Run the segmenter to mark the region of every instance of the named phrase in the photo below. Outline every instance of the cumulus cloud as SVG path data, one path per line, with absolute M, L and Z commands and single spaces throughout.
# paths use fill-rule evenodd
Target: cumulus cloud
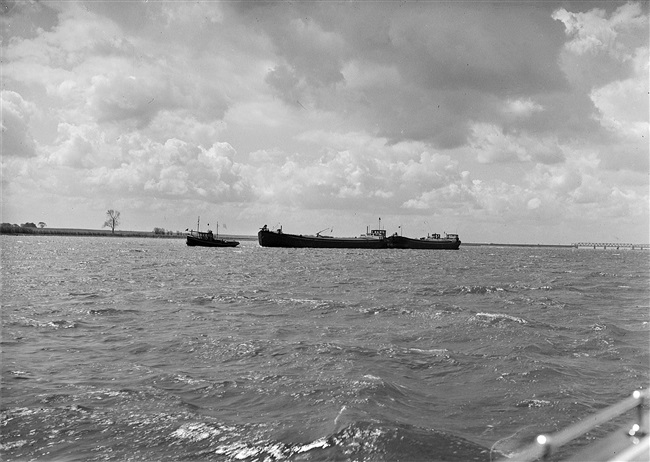
M 298 154 L 288 157 L 282 153 L 255 153 L 257 168 L 248 174 L 255 179 L 256 187 L 267 198 L 281 197 L 292 204 L 312 209 L 334 208 L 339 209 L 359 209 L 369 201 L 377 201 L 378 207 L 385 210 L 391 207 L 402 207 L 406 213 L 412 208 L 412 201 L 423 190 L 437 189 L 461 180 L 457 164 L 448 156 L 425 150 L 427 145 L 417 142 L 407 142 L 391 145 L 384 139 L 378 139 L 368 134 L 356 132 L 335 135 L 320 131 L 314 131 L 303 135 L 302 139 L 321 144 L 319 158 L 307 157 Z M 429 204 L 418 208 L 428 208 Z
M 543 111 L 544 110 L 543 106 L 537 103 L 529 98 L 524 99 L 508 99 L 504 104 L 503 109 L 503 113 L 511 115 L 514 117 L 521 117 L 526 118 L 537 112 Z
M 153 143 L 148 140 L 143 144 L 131 146 L 125 162 L 112 171 L 104 168 L 97 170 L 91 181 L 97 187 L 105 187 L 118 190 L 128 190 L 153 195 L 174 198 L 179 200 L 192 198 L 198 196 L 209 202 L 218 201 L 246 200 L 249 193 L 249 187 L 239 173 L 240 166 L 232 160 L 234 149 L 227 143 L 216 143 L 207 150 L 177 139 L 169 139 L 164 143 Z
M 527 208 L 530 210 L 534 210 L 539 208 L 541 204 L 541 200 L 538 198 L 537 197 L 530 199 L 527 203 Z
M 377 134 L 392 141 L 411 140 L 432 142 L 438 147 L 462 146 L 469 132 L 468 117 L 499 115 L 500 108 L 492 105 L 493 94 L 505 95 L 549 88 L 561 88 L 562 78 L 555 65 L 554 47 L 560 43 L 548 42 L 536 23 L 540 12 L 522 16 L 516 10 L 503 10 L 475 4 L 447 8 L 438 4 L 385 4 L 380 8 L 359 3 L 352 6 L 289 4 L 234 5 L 269 36 L 282 59 L 273 65 L 267 76 L 267 82 L 289 103 L 325 110 L 344 110 L 348 121 L 357 129 L 368 122 L 378 128 Z M 540 32 L 535 39 L 531 39 L 530 29 Z M 365 18 L 363 26 L 356 20 L 360 15 Z M 463 21 L 460 29 L 454 24 Z
M 325 218 L 346 226 L 365 214 L 396 215 L 407 228 L 433 217 L 487 230 L 504 219 L 530 230 L 566 223 L 576 229 L 586 229 L 576 217 L 622 216 L 615 203 L 630 216 L 618 222 L 647 223 L 648 91 L 647 5 L 640 3 L 619 3 L 606 9 L 562 10 L 546 4 L 437 3 L 223 2 L 206 3 L 92 2 L 85 5 L 67 3 L 30 4 L 11 14 L 14 26 L 3 46 L 3 174 L 12 180 L 2 199 L 20 209 L 26 190 L 35 196 L 69 198 L 75 204 L 125 205 L 136 209 L 143 222 L 164 212 L 177 219 L 218 205 L 250 225 L 277 215 L 309 225 Z M 637 235 L 646 230 L 635 224 Z
M 625 46 L 620 40 L 620 35 L 625 33 L 632 29 L 640 29 L 647 28 L 647 17 L 643 14 L 640 3 L 634 3 L 630 2 L 617 8 L 608 19 L 605 9 L 596 8 L 584 13 L 580 12 L 575 13 L 562 9 L 556 10 L 551 17 L 564 23 L 566 34 L 572 38 L 565 46 L 568 50 L 578 55 L 582 55 L 587 53 L 596 54 L 600 52 L 605 52 L 623 60 L 629 59 L 628 51 Z
M 103 143 L 97 137 L 98 133 L 94 126 L 87 125 L 77 126 L 65 123 L 60 123 L 58 129 L 57 146 L 51 152 L 48 159 L 50 163 L 75 168 L 91 168 L 97 164 L 96 156 Z
M 548 164 L 558 163 L 564 160 L 563 150 L 557 139 L 551 136 L 545 137 L 538 137 L 525 133 L 507 133 L 500 127 L 490 124 L 478 123 L 473 125 L 470 145 L 476 154 L 479 162 L 484 163 L 529 162 Z
M 590 96 L 598 112 L 596 119 L 606 128 L 626 139 L 630 138 L 648 142 L 645 137 L 648 133 L 649 124 L 648 117 L 649 110 L 648 89 L 649 54 L 647 48 L 637 48 L 634 59 L 634 74 L 629 78 L 611 82 L 601 87 L 592 89 Z
M 562 9 L 556 10 L 552 17 L 564 24 L 566 34 L 569 38 L 560 57 L 561 68 L 570 81 L 575 85 L 591 87 L 605 84 L 612 80 L 624 78 L 633 70 L 635 52 L 639 47 L 647 49 L 648 19 L 647 12 L 644 14 L 640 3 L 627 3 L 617 8 L 609 17 L 604 9 L 593 9 L 586 12 L 573 13 Z
M 30 126 L 30 119 L 36 108 L 34 104 L 24 100 L 20 94 L 12 91 L 3 90 L 0 94 L 2 113 L 1 127 L 2 133 L 2 156 L 32 157 L 36 155 L 36 144 L 31 133 Z
M 299 88 L 300 80 L 293 69 L 289 68 L 286 64 L 280 64 L 270 71 L 267 75 L 265 80 L 271 87 L 275 89 L 280 96 L 287 102 L 292 105 L 300 105 L 300 99 L 303 97 L 301 88 Z
M 587 120 L 596 121 L 601 129 L 594 127 L 589 131 L 597 135 L 598 141 L 584 143 L 601 161 L 601 167 L 611 170 L 647 171 L 649 166 L 648 151 L 648 131 L 650 126 L 648 122 L 648 16 L 641 3 L 625 3 L 608 12 L 603 9 L 594 9 L 583 12 L 570 12 L 564 9 L 555 10 L 553 18 L 563 23 L 568 39 L 560 56 L 560 64 L 563 71 L 576 90 L 584 92 L 589 106 L 584 107 L 583 126 L 587 125 Z
M 168 98 L 167 86 L 155 81 L 152 76 L 138 78 L 132 75 L 117 75 L 113 73 L 106 75 L 96 75 L 91 78 L 88 101 L 89 113 L 93 114 L 97 122 L 134 121 L 136 128 L 141 128 L 149 123 L 156 114 L 164 101 Z

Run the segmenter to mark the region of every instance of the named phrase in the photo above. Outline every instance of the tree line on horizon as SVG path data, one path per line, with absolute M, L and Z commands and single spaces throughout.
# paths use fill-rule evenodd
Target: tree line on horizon
M 0 224 L 3 228 L 13 227 L 32 228 L 45 228 L 47 225 L 43 222 L 39 222 L 37 227 L 36 223 L 31 222 L 27 222 L 19 225 L 17 224 L 5 223 L 7 222 Z
M 42 229 L 47 227 L 46 223 L 41 221 L 37 224 L 30 222 L 23 223 L 19 225 L 5 222 L 0 224 L 0 232 L 10 234 L 23 231 Z M 106 213 L 106 219 L 102 227 L 102 228 L 106 227 L 111 229 L 111 234 L 115 234 L 115 230 L 120 224 L 121 218 L 121 214 L 118 210 L 110 209 Z M 155 235 L 162 236 L 166 235 L 169 236 L 185 234 L 178 231 L 165 230 L 165 228 L 158 227 L 154 227 L 152 233 Z

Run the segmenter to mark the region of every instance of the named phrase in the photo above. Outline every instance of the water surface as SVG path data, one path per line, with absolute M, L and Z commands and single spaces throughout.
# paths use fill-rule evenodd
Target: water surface
M 248 240 L 235 249 L 189 248 L 182 240 L 51 236 L 2 236 L 2 422 L 1 451 L 4 460 L 258 460 L 489 461 L 529 440 L 537 433 L 557 430 L 649 384 L 649 251 L 548 248 L 461 247 L 459 251 L 262 248 Z M 583 438 L 556 455 L 557 459 L 590 442 Z

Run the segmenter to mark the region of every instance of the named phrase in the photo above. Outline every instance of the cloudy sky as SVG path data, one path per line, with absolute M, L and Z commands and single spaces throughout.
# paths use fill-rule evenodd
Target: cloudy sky
M 285 232 L 310 233 L 332 227 L 334 236 L 358 235 L 382 219 L 382 227 L 416 238 L 430 232 L 457 232 L 465 242 L 564 243 L 583 241 L 648 243 L 649 221 L 648 2 L 530 1 L 291 1 L 118 1 L 2 2 L 2 222 L 45 222 L 50 227 L 101 228 L 107 208 L 120 210 L 123 230 L 181 229 L 219 222 L 232 234 L 255 234 L 261 225 L 283 225 Z

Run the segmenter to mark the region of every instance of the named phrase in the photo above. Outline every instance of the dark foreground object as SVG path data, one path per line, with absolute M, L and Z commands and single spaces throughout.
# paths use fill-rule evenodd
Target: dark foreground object
M 650 458 L 650 438 L 648 434 L 650 417 L 647 404 L 650 399 L 650 389 L 636 391 L 628 398 L 599 411 L 589 417 L 551 435 L 539 435 L 533 443 L 507 458 L 501 459 L 497 462 L 531 462 L 547 458 L 562 446 L 585 435 L 601 425 L 612 422 L 629 411 L 635 410 L 632 420 L 627 424 L 610 433 L 605 437 L 597 440 L 583 449 L 579 453 L 562 460 L 579 462 L 583 461 L 596 462 L 647 462 Z

